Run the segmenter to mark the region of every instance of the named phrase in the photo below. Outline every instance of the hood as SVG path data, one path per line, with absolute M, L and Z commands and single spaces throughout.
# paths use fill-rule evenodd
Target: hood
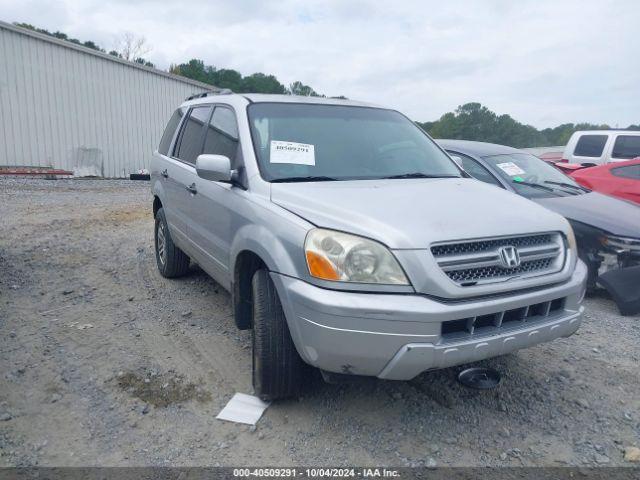
M 640 238 L 640 207 L 632 203 L 595 192 L 591 192 L 580 195 L 573 195 L 561 197 L 537 198 L 533 200 L 569 219 L 598 228 L 614 235 L 626 237 Z
M 473 179 L 461 178 L 439 178 L 435 179 L 408 179 L 286 183 L 271 183 L 271 200 L 317 226 L 356 234 L 375 239 L 394 249 L 425 249 L 433 242 L 517 234 L 525 234 L 546 231 L 567 231 L 567 222 L 562 217 L 520 196 Z

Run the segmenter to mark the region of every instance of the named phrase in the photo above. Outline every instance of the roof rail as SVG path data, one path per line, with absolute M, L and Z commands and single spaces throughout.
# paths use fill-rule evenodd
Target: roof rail
M 219 95 L 227 95 L 235 93 L 231 90 L 226 88 L 214 91 L 209 91 L 201 93 L 194 94 L 186 98 L 185 102 L 186 101 L 192 100 L 198 98 L 203 98 L 208 96 Z

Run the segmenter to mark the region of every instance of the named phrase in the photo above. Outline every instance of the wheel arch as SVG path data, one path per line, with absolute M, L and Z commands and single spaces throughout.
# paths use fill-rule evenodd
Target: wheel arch
M 160 208 L 164 208 L 164 203 L 163 199 L 165 198 L 165 192 L 162 183 L 158 181 L 154 181 L 151 188 L 153 197 L 153 212 L 154 218 Z
M 262 258 L 254 252 L 250 250 L 242 250 L 238 255 L 234 264 L 233 272 L 232 295 L 232 301 L 234 312 L 234 319 L 238 329 L 243 330 L 252 328 L 252 304 L 253 300 L 252 281 L 255 272 L 261 269 L 265 269 L 266 265 Z
M 154 195 L 153 204 L 153 215 L 155 219 L 155 217 L 159 209 L 163 207 L 162 201 L 160 199 L 158 195 Z
M 256 271 L 263 268 L 271 272 L 275 272 L 298 276 L 296 264 L 291 252 L 285 246 L 284 242 L 270 231 L 264 227 L 256 225 L 248 225 L 239 230 L 231 249 L 230 263 L 232 302 L 236 324 L 239 329 L 251 329 L 252 292 L 251 287 L 252 278 Z

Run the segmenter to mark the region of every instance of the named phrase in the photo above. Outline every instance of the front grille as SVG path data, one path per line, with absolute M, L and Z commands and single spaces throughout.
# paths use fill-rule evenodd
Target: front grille
M 430 248 L 438 265 L 449 278 L 459 285 L 465 287 L 485 283 L 504 281 L 517 277 L 522 278 L 554 273 L 560 270 L 564 262 L 565 247 L 561 235 L 557 233 L 546 233 L 542 234 L 476 240 L 435 245 Z M 519 264 L 515 266 L 506 266 L 501 256 L 500 247 L 514 248 L 519 258 Z
M 488 278 L 494 278 L 503 275 L 503 268 L 495 266 L 484 267 L 460 270 L 455 270 L 448 272 L 448 276 L 453 280 L 459 283 L 463 282 L 476 281 Z M 515 268 L 509 269 L 509 274 L 511 275 L 547 269 L 552 261 L 552 259 L 549 258 L 545 259 L 537 260 L 526 262 L 522 262 L 520 266 Z
M 441 331 L 441 338 L 443 343 L 465 340 L 471 337 L 476 338 L 480 336 L 493 335 L 515 328 L 519 328 L 526 324 L 542 322 L 564 310 L 565 297 L 518 308 L 494 313 L 442 322 Z
M 466 253 L 473 253 L 489 251 L 493 250 L 501 246 L 510 245 L 517 247 L 526 247 L 551 243 L 552 239 L 552 234 L 535 235 L 515 237 L 509 237 L 498 239 L 492 239 L 437 245 L 431 249 L 434 256 L 452 255 Z

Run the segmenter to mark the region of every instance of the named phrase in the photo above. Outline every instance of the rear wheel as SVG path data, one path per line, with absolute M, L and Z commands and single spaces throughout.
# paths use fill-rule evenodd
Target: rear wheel
M 163 208 L 159 208 L 155 217 L 155 227 L 154 234 L 155 252 L 157 265 L 161 275 L 167 278 L 173 278 L 181 276 L 188 272 L 190 258 L 173 243 L 168 227 L 165 215 Z
M 260 398 L 266 401 L 295 396 L 299 390 L 305 366 L 296 349 L 292 340 L 280 301 L 274 285 L 267 270 L 262 269 L 255 273 L 252 280 L 253 311 L 252 315 L 253 327 L 253 384 L 255 392 Z

